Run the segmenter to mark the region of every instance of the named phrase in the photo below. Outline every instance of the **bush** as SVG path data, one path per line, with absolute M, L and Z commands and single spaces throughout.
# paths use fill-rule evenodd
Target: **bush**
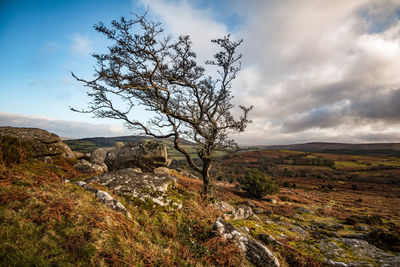
M 279 192 L 279 186 L 266 174 L 257 169 L 247 169 L 245 176 L 240 179 L 239 182 L 242 186 L 242 189 L 246 191 L 250 195 L 256 198 L 261 199 L 268 194 L 273 194 Z
M 31 152 L 29 146 L 23 142 L 19 139 L 14 137 L 2 136 L 0 138 L 0 164 L 6 164 L 4 165 L 9 166 L 12 164 L 18 163 L 22 163 L 27 159 L 30 157 Z

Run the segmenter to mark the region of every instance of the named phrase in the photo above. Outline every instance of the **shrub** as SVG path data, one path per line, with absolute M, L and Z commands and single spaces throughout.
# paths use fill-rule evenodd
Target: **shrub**
M 239 181 L 242 186 L 242 189 L 246 191 L 250 195 L 256 198 L 261 199 L 266 195 L 276 193 L 279 191 L 279 186 L 266 174 L 257 169 L 247 169 L 246 173 Z
M 23 163 L 26 159 L 30 157 L 31 152 L 29 146 L 23 142 L 19 139 L 14 137 L 2 136 L 0 138 L 0 164 L 6 164 L 4 165 L 9 166 L 12 164 L 19 163 Z
M 283 187 L 290 187 L 290 183 L 286 181 L 283 183 Z

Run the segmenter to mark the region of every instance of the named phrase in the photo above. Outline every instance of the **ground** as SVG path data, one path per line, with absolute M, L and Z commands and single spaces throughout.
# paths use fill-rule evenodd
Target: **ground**
M 120 196 L 108 191 L 112 195 L 122 203 L 132 215 L 132 220 L 120 212 L 111 210 L 97 201 L 95 195 L 74 183 L 91 177 L 77 172 L 72 167 L 75 161 L 58 158 L 51 163 L 45 163 L 37 159 L 31 159 L 11 165 L 0 164 L 0 266 L 54 265 L 59 266 L 111 265 L 122 266 L 251 266 L 236 245 L 217 236 L 212 229 L 212 223 L 223 214 L 210 203 L 203 201 L 200 193 L 203 187 L 201 180 L 191 179 L 174 172 L 179 184 L 168 192 L 170 198 L 183 203 L 183 209 L 178 209 L 171 206 L 161 207 L 149 202 L 145 203 L 133 198 Z M 318 266 L 331 262 L 353 263 L 357 266 L 381 266 L 395 259 L 400 249 L 400 202 L 399 171 L 400 161 L 397 157 L 340 155 L 283 151 L 257 151 L 242 155 L 238 155 L 221 163 L 225 168 L 221 181 L 216 181 L 216 198 L 234 205 L 252 205 L 255 217 L 230 222 L 235 226 L 259 240 L 278 256 L 282 266 Z M 237 188 L 235 179 L 246 166 L 259 168 L 276 174 L 275 179 L 281 186 L 279 193 L 259 200 L 250 198 L 245 192 Z M 329 161 L 317 160 L 322 158 L 333 160 L 334 166 Z M 310 165 L 293 165 L 300 162 Z M 97 188 L 107 191 L 107 187 Z

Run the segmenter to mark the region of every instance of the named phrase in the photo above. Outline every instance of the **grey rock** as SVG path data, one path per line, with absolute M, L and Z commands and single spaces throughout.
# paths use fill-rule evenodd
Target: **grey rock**
M 261 214 L 265 211 L 261 208 L 254 208 L 253 210 L 254 214 Z
M 82 181 L 78 181 L 77 184 L 78 186 L 82 186 L 82 188 L 85 184 L 86 186 L 86 182 Z
M 298 226 L 292 226 L 290 229 L 290 231 L 294 232 L 298 234 L 302 237 L 305 238 L 309 237 L 309 233 L 305 230 L 302 228 Z
M 145 201 L 150 198 L 153 202 L 162 206 L 169 204 L 173 205 L 166 194 L 169 188 L 174 187 L 177 181 L 176 177 L 170 176 L 171 175 L 148 173 L 140 173 L 140 169 L 130 168 L 107 173 L 93 177 L 87 181 L 89 183 L 96 183 L 107 186 L 111 190 L 120 195 L 125 195 L 137 198 Z
M 48 156 L 46 156 L 45 158 L 44 156 L 43 162 L 50 164 L 53 164 L 53 160 L 52 157 Z
M 87 160 L 82 159 L 75 163 L 74 168 L 79 171 L 83 173 L 103 173 L 107 171 L 106 166 L 102 166 L 97 164 L 93 164 L 87 161 Z
M 167 152 L 166 147 L 164 144 L 157 142 L 153 140 L 143 140 L 142 142 L 123 147 L 115 147 L 109 150 L 105 158 L 104 162 L 108 167 L 109 171 L 121 170 L 121 169 L 137 167 L 143 170 L 148 171 L 152 171 L 158 167 L 165 167 L 169 166 L 170 161 L 167 157 Z
M 246 205 L 252 208 L 255 208 L 256 207 L 254 203 L 250 201 L 248 201 L 247 200 Z
M 400 266 L 400 256 L 390 254 L 380 249 L 364 240 L 345 238 L 335 238 L 331 239 L 324 239 L 319 242 L 319 249 L 326 258 L 324 263 L 329 266 L 388 266 Z M 350 253 L 354 256 L 351 261 L 345 256 Z M 375 261 L 374 265 L 371 261 Z
M 269 198 L 267 199 L 266 200 L 266 201 L 272 203 L 272 204 L 276 204 L 277 202 L 275 199 Z
M 251 208 L 247 206 L 243 205 L 238 207 L 237 207 L 233 215 L 233 220 L 240 220 L 248 218 L 253 216 L 254 214 Z
M 74 157 L 79 160 L 80 159 L 84 159 L 89 161 L 90 159 L 90 154 L 88 153 L 83 153 L 75 151 L 73 151 Z
M 99 165 L 104 164 L 104 162 L 108 152 L 114 148 L 105 147 L 103 148 L 98 148 L 94 150 L 91 154 L 90 158 L 90 162 L 94 164 L 98 164 Z
M 279 267 L 280 265 L 278 260 L 276 256 L 266 247 L 246 234 L 241 233 L 240 231 L 231 224 L 227 222 L 222 218 L 218 218 L 213 225 L 213 229 L 221 236 L 229 240 L 233 240 L 238 246 L 246 256 L 249 261 L 256 266 L 263 266 L 267 267 L 272 266 Z
M 239 207 L 234 207 L 228 203 L 223 201 L 219 201 L 214 204 L 216 208 L 217 208 L 222 211 L 225 215 L 224 217 L 227 219 L 234 220 L 240 220 L 248 218 L 252 216 L 254 216 L 254 214 L 251 208 L 247 206 L 243 205 L 237 206 Z
M 108 207 L 114 210 L 123 212 L 124 213 L 130 218 L 132 218 L 132 216 L 131 215 L 123 205 L 110 195 L 107 192 L 99 190 L 100 191 L 97 191 L 96 195 L 99 201 L 104 204 Z
M 26 128 L 4 127 L 0 127 L 0 136 L 8 136 L 17 138 L 21 140 L 31 148 L 31 155 L 34 157 L 59 156 L 67 158 L 74 158 L 74 154 L 71 150 L 66 144 L 62 142 L 59 136 L 41 129 L 33 128 Z
M 121 142 L 117 142 L 113 145 L 116 147 L 124 147 L 125 145 L 125 143 Z
M 314 212 L 310 210 L 303 207 L 297 207 L 296 210 L 297 212 L 305 214 L 314 214 Z
M 233 214 L 235 212 L 235 208 L 231 205 L 228 203 L 224 201 L 219 201 L 214 204 L 216 208 L 217 208 L 223 212 L 224 213 L 229 214 Z
M 368 231 L 368 227 L 365 225 L 358 225 L 356 228 L 356 230 L 361 231 Z
M 159 168 L 155 168 L 153 172 L 156 174 L 164 174 L 169 175 L 170 173 L 170 169 L 169 169 L 165 167 L 157 167 Z
M 325 265 L 335 267 L 347 267 L 350 266 L 346 263 L 342 262 L 337 262 L 332 260 L 326 259 L 325 258 L 324 263 Z
M 267 234 L 263 233 L 258 236 L 258 237 L 261 241 L 268 245 L 283 245 L 282 243 L 278 241 L 273 237 Z

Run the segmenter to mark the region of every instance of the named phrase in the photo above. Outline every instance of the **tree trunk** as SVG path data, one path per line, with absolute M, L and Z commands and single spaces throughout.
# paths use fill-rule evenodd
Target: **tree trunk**
M 212 166 L 211 159 L 206 159 L 204 160 L 203 161 L 203 170 L 202 168 L 203 186 L 204 184 L 203 191 L 204 197 L 208 199 L 211 199 L 213 195 L 212 188 L 212 181 L 211 181 L 209 172 Z

